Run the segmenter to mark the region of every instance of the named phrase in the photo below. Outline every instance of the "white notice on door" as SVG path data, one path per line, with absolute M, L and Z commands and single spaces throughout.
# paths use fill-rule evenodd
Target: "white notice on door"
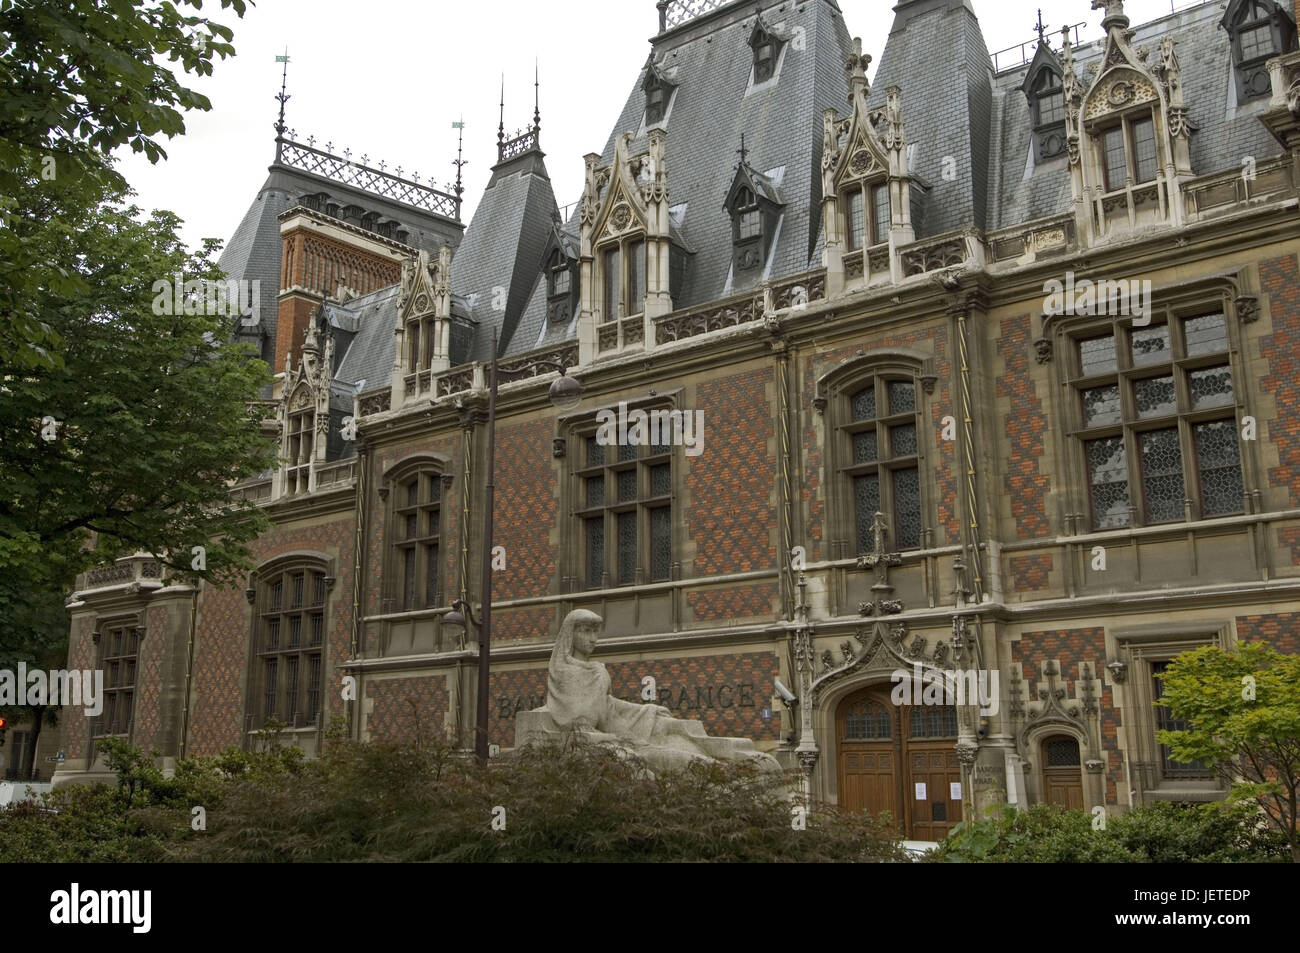
M 957 801 L 962 800 L 962 785 L 959 783 L 950 783 L 950 800 Z
M 927 785 L 924 783 L 915 783 L 915 799 L 918 801 L 927 801 Z

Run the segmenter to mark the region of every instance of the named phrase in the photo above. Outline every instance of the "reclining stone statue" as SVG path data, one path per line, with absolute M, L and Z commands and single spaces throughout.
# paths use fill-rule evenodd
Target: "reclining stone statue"
M 694 761 L 752 761 L 764 770 L 781 771 L 779 763 L 770 755 L 759 752 L 751 739 L 709 737 L 700 721 L 676 719 L 665 706 L 627 702 L 610 695 L 611 679 L 604 664 L 590 660 L 604 625 L 601 617 L 589 611 L 577 610 L 569 614 L 561 628 L 549 664 L 547 703 L 543 708 L 516 714 L 516 745 L 523 746 L 575 732 L 585 741 L 608 745 L 641 758 L 652 771 L 679 770 Z

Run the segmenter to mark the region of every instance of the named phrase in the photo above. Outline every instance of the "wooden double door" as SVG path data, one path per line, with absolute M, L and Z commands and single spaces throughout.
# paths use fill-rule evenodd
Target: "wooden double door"
M 961 772 L 954 745 L 958 737 L 955 707 L 894 706 L 887 690 L 868 689 L 847 698 L 837 710 L 838 774 L 839 806 L 844 809 L 874 814 L 889 811 L 896 829 L 911 840 L 940 841 L 962 818 Z

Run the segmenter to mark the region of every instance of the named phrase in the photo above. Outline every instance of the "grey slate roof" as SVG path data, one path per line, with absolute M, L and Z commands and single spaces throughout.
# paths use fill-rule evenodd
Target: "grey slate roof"
M 1135 48 L 1150 47 L 1154 55 L 1161 36 L 1172 36 L 1182 75 L 1184 96 L 1193 124 L 1199 129 L 1191 137 L 1192 169 L 1197 176 L 1241 167 L 1242 157 L 1250 155 L 1260 160 L 1282 154 L 1280 146 L 1257 117 L 1262 106 L 1259 102 L 1237 105 L 1229 36 L 1218 25 L 1223 13 L 1221 3 L 1214 0 L 1137 26 L 1133 42 Z M 1070 189 L 1066 161 L 1062 156 L 1034 169 L 1032 165 L 1031 122 L 1027 100 L 1019 90 L 1029 67 L 1002 72 L 996 77 L 995 122 L 1001 139 L 989 188 L 998 197 L 996 215 L 989 228 L 1009 226 L 1068 211 Z M 1099 63 L 1106 43 L 1103 37 L 1075 49 L 1076 68 L 1085 84 L 1088 65 Z
M 749 90 L 754 56 L 749 41 L 755 23 L 753 2 L 738 2 L 655 38 L 653 54 L 677 69 L 675 89 L 666 122 L 666 161 L 672 206 L 687 205 L 678 231 L 693 252 L 675 308 L 689 307 L 723 297 L 732 267 L 732 221 L 723 207 L 736 170 L 742 132 L 749 152 L 748 163 L 761 172 L 785 167 L 781 188 L 786 202 L 768 276 L 775 279 L 809 269 L 820 230 L 820 166 L 823 135 L 822 112 L 825 108 L 847 109 L 848 84 L 843 65 L 852 50 L 851 39 L 835 0 L 813 0 L 800 6 L 768 7 L 762 18 L 784 39 L 775 81 Z M 643 67 L 605 146 L 601 163 L 612 163 L 616 138 L 626 131 L 637 135 L 629 154 L 647 152 L 650 143 L 644 129 Z M 802 31 L 800 44 L 792 41 Z
M 542 153 L 535 149 L 497 165 L 452 264 L 451 274 L 454 291 L 470 300 L 470 314 L 476 325 L 469 361 L 485 361 L 491 358 L 492 332 L 496 331 L 502 353 L 512 346 L 521 317 L 529 304 L 542 270 L 543 257 L 558 209 Z
M 992 69 L 988 50 L 969 0 L 909 0 L 898 5 L 894 25 L 873 78 L 869 106 L 883 106 L 889 86 L 899 86 L 907 141 L 913 150 L 911 170 L 932 187 L 917 232 L 917 238 L 946 233 L 965 226 L 986 227 L 989 217 L 987 190 L 992 101 Z M 946 181 L 943 175 L 945 157 L 956 160 L 956 180 Z
M 852 51 L 850 35 L 835 0 L 810 0 L 794 5 L 767 0 L 763 20 L 788 40 L 801 31 L 803 49 L 785 43 L 776 81 L 750 91 L 754 0 L 736 0 L 654 38 L 653 57 L 673 71 L 675 88 L 665 126 L 674 241 L 694 252 L 676 308 L 699 306 L 731 292 L 732 224 L 723 204 L 736 172 L 742 131 L 753 169 L 771 176 L 784 206 L 768 277 L 778 279 L 821 263 L 820 205 L 823 108 L 847 115 L 848 83 L 844 66 Z M 913 173 L 931 187 L 917 231 L 920 238 L 972 225 L 991 230 L 1069 212 L 1070 187 L 1065 157 L 1033 165 L 1029 106 L 1022 91 L 1027 65 L 995 75 L 970 0 L 901 0 L 872 86 L 871 105 L 881 105 L 889 85 L 899 86 Z M 576 338 L 576 314 L 565 321 L 548 322 L 544 262 L 557 243 L 577 256 L 577 213 L 557 230 L 556 205 L 542 152 L 535 148 L 498 166 L 453 260 L 453 362 L 489 360 L 491 332 L 496 329 L 505 356 Z M 1219 27 L 1220 3 L 1211 1 L 1135 27 L 1134 46 L 1155 49 L 1162 35 L 1173 36 L 1195 134 L 1190 142 L 1194 172 L 1199 175 L 1238 168 L 1244 154 L 1267 159 L 1282 151 L 1257 117 L 1263 103 L 1236 106 L 1229 38 Z M 275 166 L 270 177 L 228 246 L 221 263 L 233 275 L 262 278 L 263 312 L 272 348 L 280 252 L 277 218 L 301 193 L 324 190 L 318 177 Z M 387 383 L 393 366 L 397 287 L 327 308 L 342 352 L 337 375 L 341 391 L 363 379 L 368 389 Z M 647 150 L 642 67 L 605 146 L 602 163 L 612 162 L 616 136 L 634 132 L 631 155 Z M 1104 53 L 1104 38 L 1098 36 L 1074 51 L 1081 74 Z M 413 241 L 434 252 L 442 237 L 412 229 Z M 957 181 L 944 181 L 942 160 L 950 155 L 958 165 Z M 504 289 L 505 308 L 492 308 L 497 288 Z

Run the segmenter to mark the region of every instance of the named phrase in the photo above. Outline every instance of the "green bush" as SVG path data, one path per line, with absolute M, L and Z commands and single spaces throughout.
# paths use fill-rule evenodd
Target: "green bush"
M 681 862 L 902 862 L 908 859 L 884 820 L 823 810 L 811 814 L 804 830 L 794 830 L 788 778 L 763 773 L 747 765 L 709 764 L 652 776 L 639 762 L 602 747 L 571 743 L 526 749 L 483 768 L 445 744 L 375 745 L 352 742 L 333 736 L 319 759 L 304 761 L 299 750 L 271 742 L 260 754 L 231 749 L 216 758 L 185 760 L 169 780 L 140 752 L 123 745 L 106 752 L 119 776 L 119 786 L 67 787 L 50 795 L 51 814 L 29 803 L 0 813 L 0 861 L 372 862 Z M 207 831 L 190 830 L 192 807 L 205 808 Z M 504 830 L 492 827 L 495 808 L 504 808 Z
M 937 849 L 926 856 L 928 862 L 1043 863 L 1211 863 L 1284 861 L 1287 857 L 1286 843 L 1279 834 L 1261 828 L 1257 811 L 1224 804 L 1187 805 L 1157 802 L 1108 819 L 1103 830 L 1093 830 L 1093 814 L 1037 804 L 1024 812 L 1006 807 L 987 820 L 960 823 Z

